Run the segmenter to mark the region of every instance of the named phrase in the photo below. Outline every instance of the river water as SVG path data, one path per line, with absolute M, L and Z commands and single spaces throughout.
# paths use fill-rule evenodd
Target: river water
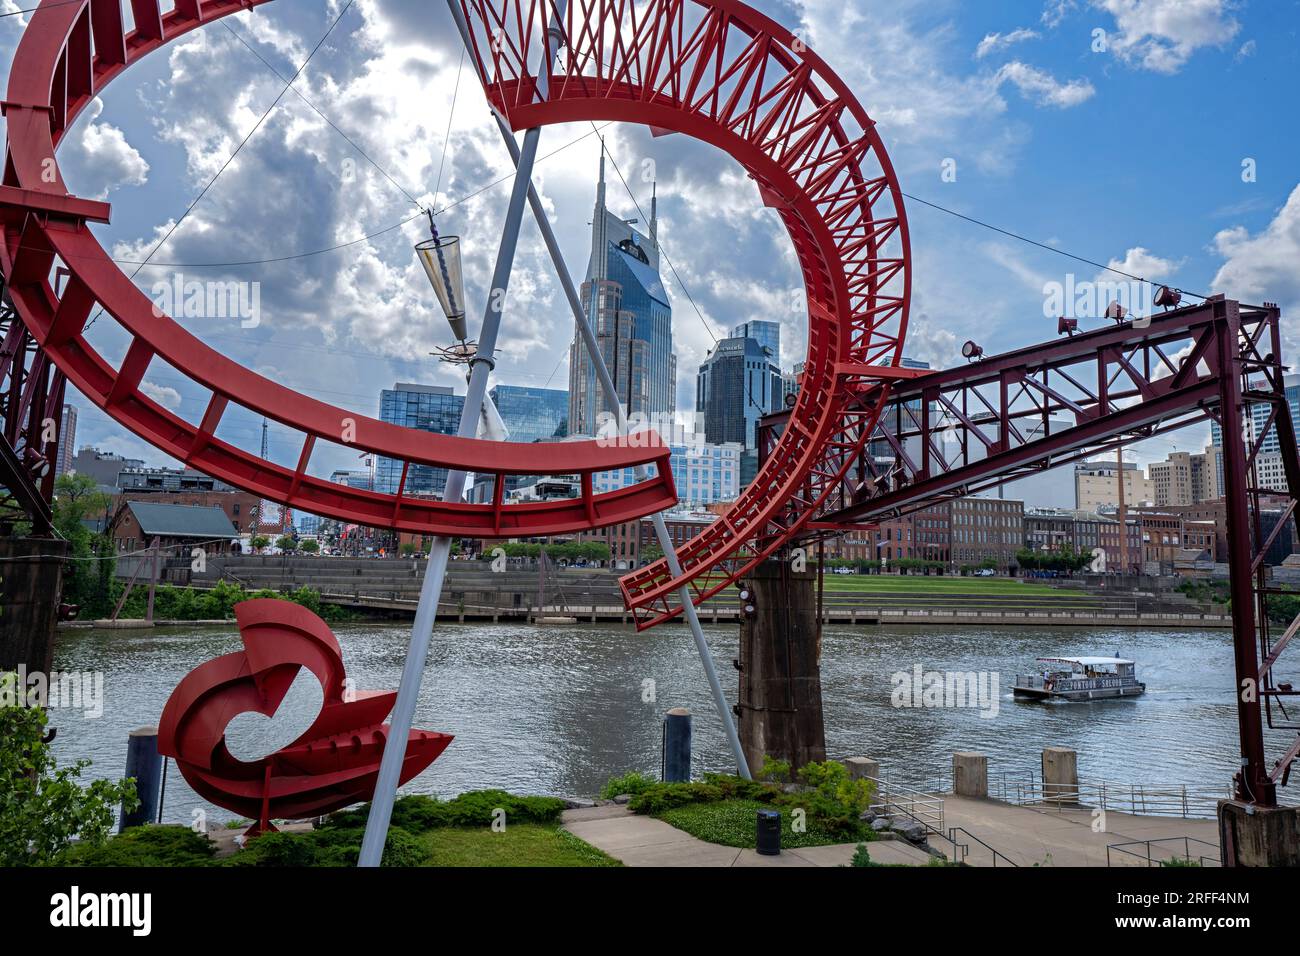
M 1043 746 L 1075 748 L 1082 779 L 1226 789 L 1237 761 L 1231 642 L 1227 631 L 829 627 L 824 634 L 822 672 L 828 753 L 832 756 L 872 755 L 896 781 L 927 782 L 949 767 L 953 750 L 977 750 L 988 754 L 991 780 L 1004 773 L 1020 776 L 1037 767 Z M 662 712 L 684 705 L 694 712 L 694 771 L 734 769 L 688 630 L 675 624 L 643 633 L 611 625 L 556 626 L 440 624 L 435 632 L 415 726 L 455 734 L 455 742 L 407 791 L 449 795 L 493 786 L 518 792 L 592 796 L 610 776 L 632 769 L 658 773 Z M 127 631 L 62 631 L 56 657 L 58 671 L 103 672 L 104 712 L 95 718 L 71 707 L 52 710 L 59 762 L 85 757 L 92 761 L 90 776 L 121 776 L 129 730 L 156 723 L 169 693 L 189 670 L 214 656 L 242 649 L 234 625 Z M 1148 693 L 1134 700 L 1051 705 L 1014 702 L 1010 696 L 1011 679 L 1040 656 L 1111 655 L 1134 657 Z M 360 689 L 396 689 L 409 636 L 407 625 L 344 625 L 337 629 L 348 673 Z M 233 753 L 248 760 L 273 750 L 295 738 L 312 720 L 322 699 L 318 683 L 304 670 L 274 720 L 247 714 L 234 719 L 228 737 Z M 979 707 L 894 707 L 895 673 L 912 673 L 916 664 L 926 671 L 995 673 L 998 695 Z M 705 628 L 730 700 L 736 699 L 736 625 Z M 165 819 L 187 822 L 193 809 L 203 805 L 172 767 L 167 783 Z M 232 814 L 207 807 L 221 821 Z

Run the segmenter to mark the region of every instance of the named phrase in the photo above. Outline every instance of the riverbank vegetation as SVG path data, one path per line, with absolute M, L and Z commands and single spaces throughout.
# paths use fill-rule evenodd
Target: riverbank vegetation
M 757 810 L 774 808 L 782 813 L 782 845 L 788 847 L 816 846 L 874 839 L 875 834 L 859 817 L 871 804 L 875 787 L 869 780 L 851 780 L 844 765 L 836 761 L 805 764 L 795 776 L 798 785 L 790 786 L 790 765 L 767 759 L 759 780 L 747 780 L 736 775 L 707 773 L 700 782 L 660 783 L 635 773 L 612 779 L 604 790 L 630 794 L 628 808 L 633 812 L 652 816 L 709 843 L 753 849 L 757 841 Z
M 138 804 L 134 780 L 96 780 L 83 787 L 78 779 L 91 762 L 85 758 L 58 768 L 49 745 L 53 735 L 47 736 L 45 710 L 19 698 L 28 688 L 19 686 L 16 673 L 0 673 L 0 867 L 51 864 L 77 840 L 88 849 L 103 846 L 116 820 L 119 805 L 133 810 Z
M 331 623 L 341 623 L 355 619 L 356 615 L 347 609 L 332 604 L 322 603 L 319 592 L 307 586 L 283 593 L 268 589 L 247 590 L 237 583 L 218 580 L 211 589 L 204 590 L 160 584 L 155 590 L 154 603 L 154 619 L 187 621 L 233 619 L 235 605 L 243 601 L 258 598 L 275 598 L 301 605 Z M 148 595 L 147 586 L 137 586 L 128 598 L 119 616 L 123 618 L 143 618 L 146 614 Z
M 498 790 L 468 792 L 448 801 L 421 795 L 404 796 L 396 801 L 382 859 L 384 867 L 450 866 L 526 866 L 549 867 L 617 866 L 619 862 L 562 829 L 559 822 L 565 803 L 556 798 L 514 795 Z M 369 805 L 331 815 L 324 823 L 310 830 L 289 830 L 262 834 L 232 855 L 217 859 L 214 845 L 206 838 L 180 826 L 138 827 L 103 843 L 68 850 L 57 861 L 64 866 L 95 866 L 356 867 Z
M 499 546 L 507 558 L 537 558 L 543 551 L 550 560 L 570 563 L 585 562 L 594 564 L 609 561 L 611 554 L 608 545 L 598 542 L 568 542 L 543 545 L 537 543 L 521 542 L 502 542 L 485 549 L 479 556 L 480 561 L 491 561 L 495 557 L 494 553 Z

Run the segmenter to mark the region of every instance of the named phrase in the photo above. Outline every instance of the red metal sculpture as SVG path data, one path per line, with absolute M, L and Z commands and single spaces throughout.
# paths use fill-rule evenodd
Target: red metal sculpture
M 554 12 L 553 0 L 460 0 L 473 32 L 471 56 L 490 100 L 514 130 L 565 121 L 620 121 L 643 124 L 658 133 L 679 132 L 709 143 L 731 155 L 755 181 L 760 199 L 778 212 L 791 238 L 803 272 L 809 327 L 807 358 L 791 422 L 757 476 L 727 513 L 677 551 L 683 574 L 674 577 L 663 559 L 621 579 L 626 602 L 638 612 L 638 626 L 647 627 L 681 613 L 674 596 L 686 584 L 696 604 L 716 593 L 794 536 L 838 485 L 879 417 L 900 359 L 910 300 L 909 243 L 901 190 L 874 123 L 840 78 L 791 31 L 736 0 L 663 0 L 637 5 L 624 0 L 573 0 L 561 20 L 562 44 L 545 101 L 533 102 L 544 31 Z
M 0 268 L 17 313 L 34 340 L 80 392 L 119 423 L 186 464 L 270 500 L 340 520 L 417 532 L 494 537 L 564 533 L 635 519 L 676 504 L 667 448 L 655 435 L 627 447 L 590 441 L 555 444 L 541 457 L 529 445 L 458 438 L 393 425 L 317 401 L 252 372 L 201 342 L 155 306 L 107 255 L 87 225 L 109 220 L 109 205 L 72 196 L 63 183 L 54 152 L 76 115 L 115 77 L 146 54 L 202 24 L 256 5 L 264 0 L 180 0 L 164 13 L 157 0 L 132 0 L 134 29 L 126 30 L 119 0 L 42 0 L 15 51 L 4 108 L 8 139 L 0 197 Z M 306 474 L 317 441 L 334 442 L 404 462 L 396 494 L 349 488 Z M 233 405 L 296 430 L 302 443 L 295 468 L 287 468 L 215 437 L 219 426 Z M 496 476 L 497 497 L 490 503 L 446 502 L 403 494 L 412 464 L 432 465 Z M 198 422 L 188 422 L 146 396 L 140 386 L 155 363 L 211 394 Z M 506 505 L 502 499 L 503 475 L 577 474 L 583 494 L 573 499 Z M 89 317 L 99 313 L 125 330 L 131 344 L 116 368 L 82 334 Z M 612 492 L 594 494 L 592 474 L 652 463 L 652 478 Z M 57 268 L 67 276 L 65 284 L 50 281 Z
M 349 691 L 338 641 L 323 620 L 303 607 L 276 599 L 255 599 L 238 604 L 234 611 L 246 650 L 213 659 L 194 669 L 180 682 L 165 706 L 159 727 L 159 751 L 175 760 L 187 782 L 203 799 L 258 821 L 248 832 L 250 836 L 273 828 L 270 820 L 311 818 L 371 798 L 389 727 L 383 722 L 395 702 L 396 692 Z M 316 675 L 324 691 L 324 704 L 310 728 L 291 744 L 259 760 L 246 763 L 234 757 L 226 746 L 225 733 L 233 717 L 248 711 L 273 716 L 303 666 Z M 410 732 L 401 779 L 403 783 L 427 768 L 453 740 L 448 734 L 416 730 Z

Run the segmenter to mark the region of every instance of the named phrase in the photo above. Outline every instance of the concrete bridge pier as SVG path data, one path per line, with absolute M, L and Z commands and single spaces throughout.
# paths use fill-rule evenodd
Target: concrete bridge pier
M 816 619 L 815 575 L 811 572 L 795 572 L 787 562 L 768 560 L 756 567 L 741 583 L 741 593 L 750 593 L 741 603 L 739 702 L 735 709 L 739 719 L 739 734 L 746 761 L 756 775 L 761 769 L 765 755 L 788 762 L 793 770 L 807 763 L 826 760 L 825 738 L 820 677 L 821 626 Z
M 1224 867 L 1300 867 L 1300 807 L 1282 807 L 1264 808 L 1234 800 L 1223 800 L 1218 803 L 1218 816 L 1221 860 Z
M 0 640 L 0 670 L 15 670 L 22 664 L 28 672 L 39 672 L 48 675 L 52 668 L 59 605 L 62 599 L 63 566 L 70 549 L 69 542 L 60 539 L 8 538 L 0 540 Z

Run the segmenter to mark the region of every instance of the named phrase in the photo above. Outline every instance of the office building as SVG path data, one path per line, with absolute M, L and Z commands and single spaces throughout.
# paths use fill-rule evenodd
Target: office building
M 77 409 L 69 404 L 63 404 L 62 414 L 58 438 L 59 442 L 55 462 L 55 477 L 73 471 L 73 466 L 77 424 Z
M 730 338 L 751 338 L 755 340 L 767 351 L 772 364 L 781 367 L 780 323 L 768 320 L 751 320 L 731 327 Z
M 1094 461 L 1077 463 L 1074 470 L 1075 490 L 1075 506 L 1078 510 L 1091 511 L 1116 508 L 1118 504 L 1118 489 L 1117 466 L 1115 461 Z M 1123 490 L 1126 507 L 1155 502 L 1155 493 L 1153 483 L 1136 463 L 1125 461 L 1123 467 Z
M 451 387 L 397 382 L 392 389 L 381 390 L 380 417 L 386 423 L 447 435 L 455 435 L 458 431 L 465 397 L 454 393 Z M 438 495 L 444 490 L 447 474 L 447 469 L 427 465 L 413 464 L 408 469 L 404 486 L 401 481 L 404 461 L 380 456 L 376 465 L 374 490 L 395 495 L 401 486 L 405 495 Z
M 737 443 L 714 444 L 699 442 L 671 445 L 670 465 L 680 503 L 691 508 L 735 500 L 741 487 L 742 447 Z M 632 468 L 593 474 L 593 490 L 597 493 L 612 491 L 632 484 L 636 481 Z
M 602 152 L 592 228 L 591 254 L 581 291 L 583 305 L 618 393 L 619 401 L 630 415 L 642 416 L 655 423 L 671 417 L 676 410 L 676 357 L 673 350 L 671 308 L 659 269 L 660 255 L 657 240 L 657 200 L 652 199 L 648 235 L 632 227 L 636 220 L 624 220 L 606 208 L 605 158 Z M 576 331 L 570 349 L 568 433 L 598 435 L 603 416 L 612 415 L 614 407 L 599 385 L 587 346 Z

